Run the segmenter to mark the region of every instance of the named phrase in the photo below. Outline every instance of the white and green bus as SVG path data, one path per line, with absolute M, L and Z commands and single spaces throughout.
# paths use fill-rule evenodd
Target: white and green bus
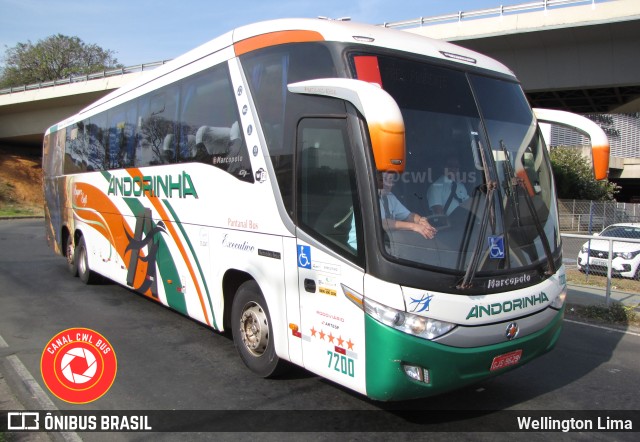
M 512 72 L 500 63 L 472 51 L 405 32 L 343 21 L 292 19 L 260 23 L 236 29 L 148 73 L 47 130 L 44 140 L 44 159 L 47 237 L 51 247 L 66 258 L 69 271 L 88 284 L 101 275 L 218 330 L 231 330 L 239 354 L 248 368 L 262 377 L 275 376 L 291 363 L 377 400 L 395 400 L 429 396 L 467 385 L 518 367 L 552 349 L 560 334 L 566 290 L 555 190 L 547 152 L 536 117 Z M 608 147 L 605 139 L 594 143 L 594 165 L 599 176 L 607 175 Z M 578 117 L 567 123 L 593 135 Z M 555 113 L 545 113 L 543 119 L 553 121 Z

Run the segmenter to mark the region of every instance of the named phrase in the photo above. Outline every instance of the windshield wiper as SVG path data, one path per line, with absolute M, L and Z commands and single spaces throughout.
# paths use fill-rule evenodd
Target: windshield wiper
M 519 205 L 519 199 L 517 198 L 518 188 L 517 190 L 516 176 L 510 160 L 510 155 L 503 140 L 500 140 L 500 147 L 505 157 L 505 161 L 503 161 L 503 171 L 506 178 L 504 183 L 505 193 L 509 201 L 515 194 L 516 198 L 513 199 L 514 215 L 516 219 L 517 226 L 521 226 L 520 210 Z
M 507 203 L 512 200 L 516 221 L 518 227 L 522 227 L 520 217 L 519 198 L 520 188 L 522 188 L 522 192 L 525 198 L 526 205 L 533 220 L 537 232 L 541 239 L 543 248 L 548 264 L 547 275 L 555 274 L 557 270 L 555 264 L 547 236 L 537 214 L 531 197 L 524 183 L 523 179 L 516 176 L 510 160 L 510 154 L 506 147 L 502 139 L 499 144 L 505 156 L 504 168 L 507 188 L 508 186 L 507 197 Z
M 495 218 L 495 207 L 494 203 L 495 193 L 498 185 L 496 180 L 492 179 L 490 172 L 493 169 L 488 166 L 484 150 L 480 142 L 478 140 L 478 148 L 482 162 L 486 185 L 486 196 L 485 203 L 479 235 L 479 239 L 476 243 L 472 256 L 462 281 L 458 286 L 459 289 L 465 289 L 470 287 L 478 267 L 483 244 L 482 238 L 484 237 L 490 220 L 491 221 L 492 231 L 495 232 L 496 223 Z M 463 244 L 468 243 L 471 233 L 471 227 L 473 223 L 468 223 L 465 230 L 465 234 Z
M 487 191 L 481 226 L 479 233 L 479 238 L 484 238 L 489 223 L 489 219 L 494 216 L 493 211 L 494 210 L 493 203 L 495 192 L 497 188 L 497 182 L 491 181 L 486 184 Z M 472 255 L 472 258 L 468 266 L 462 281 L 457 288 L 465 289 L 470 287 L 478 267 L 483 244 L 482 240 L 478 240 Z

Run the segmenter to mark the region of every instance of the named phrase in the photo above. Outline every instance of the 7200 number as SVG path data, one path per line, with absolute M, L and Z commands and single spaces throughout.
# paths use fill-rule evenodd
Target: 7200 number
M 328 367 L 333 369 L 338 372 L 349 376 L 354 377 L 355 370 L 354 365 L 354 360 L 351 358 L 341 354 L 328 350 L 327 353 L 329 357 Z

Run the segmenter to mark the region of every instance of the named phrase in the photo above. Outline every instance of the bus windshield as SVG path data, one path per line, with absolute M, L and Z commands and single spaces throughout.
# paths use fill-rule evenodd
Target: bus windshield
M 356 77 L 378 82 L 397 102 L 402 112 L 406 130 L 406 167 L 402 174 L 378 174 L 379 209 L 384 248 L 388 255 L 407 264 L 464 272 L 475 259 L 477 271 L 485 272 L 526 267 L 550 260 L 560 246 L 550 167 L 545 146 L 532 113 L 517 82 L 493 78 L 418 61 L 384 55 L 375 56 L 379 73 L 372 75 L 358 58 L 371 59 L 372 55 L 354 55 Z M 436 232 L 412 228 L 411 223 L 424 223 L 426 219 Z

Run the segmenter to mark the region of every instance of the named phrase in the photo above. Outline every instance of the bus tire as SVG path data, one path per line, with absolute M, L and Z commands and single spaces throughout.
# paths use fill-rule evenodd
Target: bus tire
M 74 277 L 78 277 L 78 269 L 77 262 L 75 254 L 76 251 L 73 242 L 73 237 L 69 234 L 66 239 L 65 250 L 65 255 L 67 259 L 67 268 L 70 274 Z
M 97 278 L 94 272 L 90 269 L 89 264 L 88 257 L 88 253 L 85 241 L 83 236 L 81 236 L 75 249 L 74 257 L 77 267 L 78 275 L 81 281 L 86 284 L 92 284 L 96 282 Z
M 275 351 L 271 320 L 266 302 L 257 283 L 251 279 L 240 285 L 233 299 L 231 316 L 232 332 L 234 344 L 242 360 L 249 369 L 258 375 L 265 378 L 276 376 L 284 370 L 286 362 L 279 359 Z

